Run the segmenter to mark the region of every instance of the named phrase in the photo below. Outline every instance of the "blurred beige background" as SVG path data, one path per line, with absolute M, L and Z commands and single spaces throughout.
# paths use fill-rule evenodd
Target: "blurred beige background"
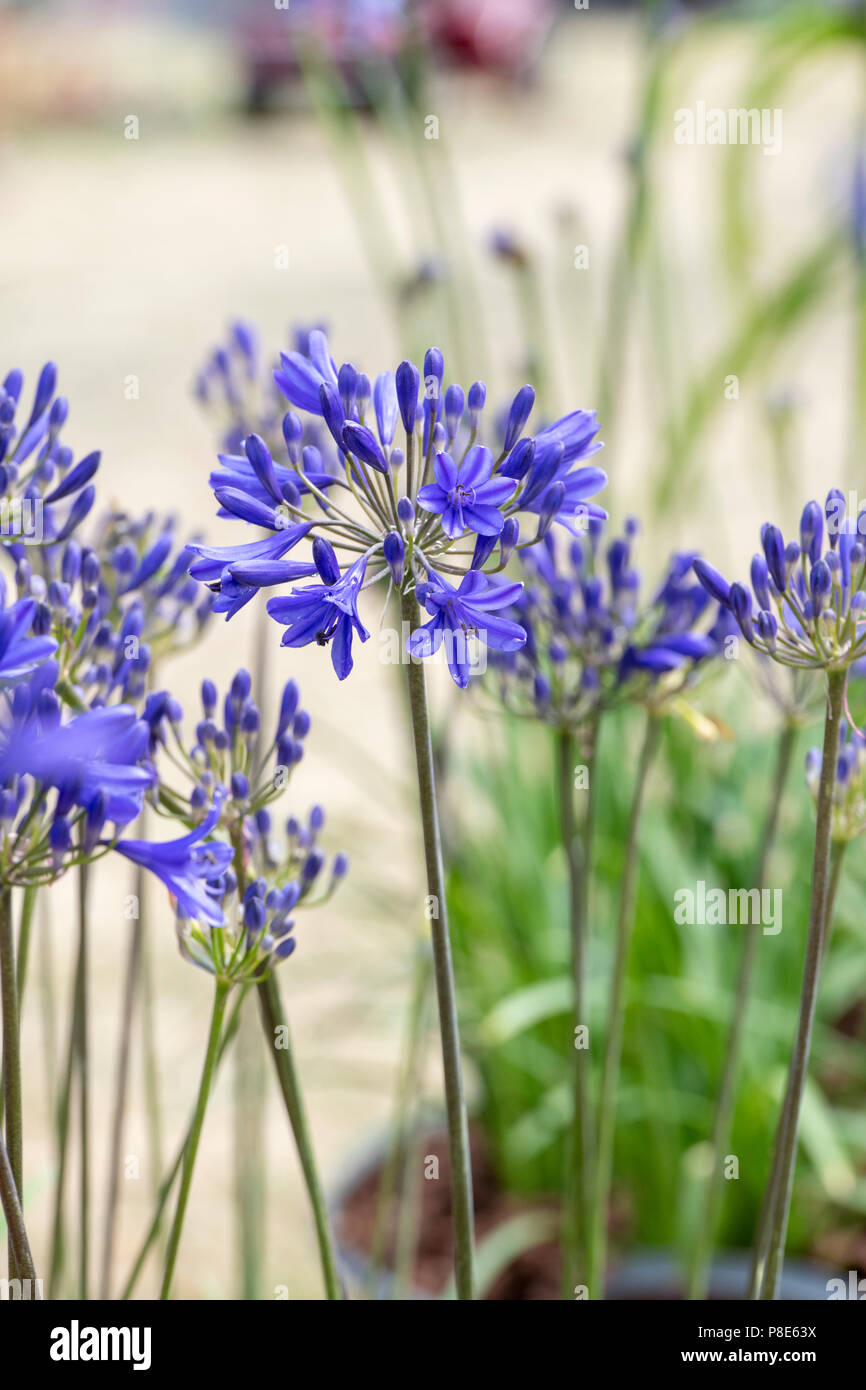
M 225 36 L 80 7 L 62 14 L 0 12 L 0 370 L 20 364 L 31 383 L 43 359 L 55 358 L 72 408 L 67 438 L 79 451 L 102 448 L 102 501 L 181 513 L 187 526 L 226 544 L 238 531 L 216 519 L 207 481 L 216 442 L 189 390 L 196 367 L 233 316 L 256 321 L 268 352 L 287 343 L 290 324 L 327 320 L 337 360 L 355 359 L 371 374 L 393 364 L 396 348 L 320 129 L 309 113 L 246 123 L 233 113 L 241 88 Z M 298 921 L 299 950 L 281 975 L 323 1168 L 330 1182 L 388 1114 L 414 932 L 420 929 L 419 857 L 408 756 L 394 682 L 377 661 L 375 639 L 359 652 L 352 680 L 338 685 L 326 654 L 315 648 L 287 655 L 274 628 L 272 708 L 281 680 L 296 675 L 314 719 L 305 760 L 283 803 L 285 816 L 321 800 L 330 812 L 325 842 L 353 858 L 351 878 L 329 906 Z M 516 228 L 544 260 L 549 298 L 557 296 L 555 213 L 573 207 L 590 253 L 586 321 L 576 326 L 591 340 L 604 307 L 606 278 L 627 188 L 626 154 L 635 117 L 642 39 L 634 18 L 591 11 L 565 14 L 533 87 L 516 92 L 484 78 L 441 77 L 434 106 L 454 164 L 494 358 L 493 381 L 504 391 L 519 383 L 518 326 L 502 268 L 486 259 L 483 246 L 494 223 Z M 726 403 L 700 454 L 699 483 L 664 537 L 665 550 L 688 537 L 720 562 L 747 560 L 758 525 L 777 503 L 768 461 L 764 403 L 769 388 L 792 390 L 799 400 L 794 468 L 802 492 L 857 484 L 846 458 L 853 330 L 844 292 L 837 295 L 761 379 L 741 378 L 740 400 Z M 844 208 L 860 77 L 852 60 L 830 52 L 794 84 L 784 105 L 784 148 L 778 159 L 742 150 L 756 164 L 754 216 L 766 282 Z M 725 339 L 733 305 L 716 269 L 721 231 L 713 197 L 722 151 L 676 147 L 672 141 L 654 169 L 665 207 L 681 324 L 675 355 L 686 363 Z M 234 1296 L 230 1067 L 224 1069 L 208 1116 L 178 1268 L 177 1296 Z M 210 1003 L 209 981 L 179 959 L 167 910 L 154 931 L 166 1148 L 173 1149 L 196 1091 Z M 92 979 L 96 1214 L 105 1189 L 109 1109 L 128 927 L 122 916 L 125 874 L 112 863 L 97 872 Z M 315 1253 L 295 1156 L 268 1076 L 267 1133 L 269 1196 L 264 1292 L 285 1283 L 294 1299 L 318 1292 Z M 27 1195 L 36 1250 L 47 1249 L 54 1159 L 45 1102 L 43 1043 L 37 1001 L 37 944 L 25 1034 Z M 633 342 L 627 353 L 628 390 L 614 448 L 605 458 L 619 512 L 640 510 L 658 442 L 647 427 L 647 345 Z M 736 105 L 755 52 L 753 33 L 733 24 L 684 60 L 672 108 L 695 103 Z M 224 683 L 252 654 L 255 615 L 249 607 L 229 625 L 214 621 L 202 646 L 164 674 L 192 716 L 204 674 Z M 125 1183 L 114 1282 L 125 1272 L 150 1211 L 138 1052 L 124 1154 L 142 1155 L 142 1177 Z M 52 893 L 58 1048 L 66 1036 L 74 933 L 71 890 L 63 884 Z M 380 196 L 410 246 L 385 139 L 368 124 L 364 133 Z M 573 381 L 564 367 L 556 384 L 563 407 L 594 405 L 592 374 Z M 274 269 L 274 247 L 289 245 L 289 269 Z M 140 139 L 124 139 L 124 117 L 140 119 Z M 794 498 L 784 497 L 779 521 L 794 524 Z M 125 399 L 124 381 L 135 374 L 141 398 Z M 456 191 L 445 182 L 439 190 L 446 217 Z M 97 1268 L 102 1221 L 94 1217 L 94 1264 Z M 139 1292 L 156 1289 L 152 1267 Z

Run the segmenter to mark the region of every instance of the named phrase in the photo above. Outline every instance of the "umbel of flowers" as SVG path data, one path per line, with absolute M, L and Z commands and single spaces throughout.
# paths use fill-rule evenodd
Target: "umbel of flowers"
M 809 917 L 799 1018 L 755 1249 L 750 1292 L 753 1297 L 775 1298 L 781 1273 L 793 1185 L 800 1112 L 807 1073 L 821 966 L 829 923 L 828 905 L 831 898 L 830 859 L 839 754 L 849 670 L 866 652 L 866 510 L 849 517 L 842 491 L 831 489 L 823 508 L 814 500 L 807 503 L 800 518 L 799 538 L 786 542 L 780 527 L 767 523 L 761 530 L 761 550 L 752 561 L 749 587 L 739 581 L 731 584 L 707 562 L 696 561 L 696 570 L 707 591 L 733 614 L 745 639 L 763 655 L 784 665 L 823 671 L 826 676 L 826 713 L 816 792 L 816 824 Z
M 370 637 L 357 606 L 362 590 L 380 584 L 399 597 L 402 618 L 409 634 L 405 652 L 425 849 L 428 894 L 438 908 L 432 927 L 454 1192 L 457 1291 L 460 1298 L 473 1297 L 473 1221 L 468 1139 L 425 682 L 421 661 L 443 648 L 452 678 L 462 688 L 470 681 L 474 640 L 498 652 L 517 651 L 527 640 L 520 624 L 502 613 L 515 602 L 522 586 L 498 578 L 516 548 L 541 540 L 556 523 L 575 533 L 606 514 L 591 500 L 607 481 L 602 470 L 587 462 L 599 449 L 595 413 L 577 410 L 528 434 L 535 395 L 532 386 L 521 387 L 498 426 L 490 427 L 484 383 L 446 384 L 443 356 L 431 347 L 421 369 L 408 360 L 372 380 L 352 364 L 335 365 L 325 334 L 312 330 L 302 351 L 284 352 L 273 380 L 288 404 L 281 423 L 281 447 L 275 451 L 255 432 L 243 439 L 243 452 L 222 455 L 210 481 L 222 512 L 257 526 L 264 536 L 227 547 L 196 546 L 190 573 L 217 591 L 216 607 L 229 618 L 261 588 L 294 587 L 268 600 L 268 614 L 284 628 L 283 646 L 328 646 L 335 671 L 341 681 L 353 670 L 353 642 Z M 308 559 L 288 558 L 302 541 Z

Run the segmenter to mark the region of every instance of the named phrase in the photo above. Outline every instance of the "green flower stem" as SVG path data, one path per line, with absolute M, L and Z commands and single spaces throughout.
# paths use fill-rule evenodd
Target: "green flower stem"
M 273 1055 L 278 1081 L 297 1149 L 314 1217 L 326 1297 L 335 1302 L 343 1297 L 326 1203 L 316 1161 L 289 1033 L 275 975 L 271 972 L 257 987 L 263 1026 L 269 1048 Z M 276 1037 L 279 1030 L 279 1045 Z
M 168 1300 L 178 1252 L 197 1152 L 219 1052 L 220 1038 L 230 984 L 217 978 L 208 1041 L 194 1116 L 184 1150 L 183 1169 L 175 1217 L 170 1235 L 160 1296 L 160 1300 Z
M 587 762 L 589 781 L 586 810 L 581 835 L 577 832 L 574 803 L 575 740 L 569 728 L 560 729 L 557 736 L 557 780 L 559 799 L 561 836 L 568 868 L 571 957 L 573 980 L 573 1030 L 588 1023 L 586 994 L 588 902 L 596 805 L 597 801 L 595 772 L 600 718 L 596 713 L 589 728 Z M 572 1037 L 572 1096 L 571 1123 L 566 1139 L 565 1209 L 563 1223 L 563 1294 L 570 1299 L 579 1280 L 581 1256 L 585 1257 L 589 1231 L 595 1137 L 589 1079 L 589 1049 L 574 1046 L 576 1031 Z
M 0 890 L 0 999 L 2 1003 L 2 1045 L 5 1116 L 5 1138 L 11 1182 L 16 1193 L 22 1193 L 23 1150 L 21 1067 L 17 980 L 10 889 L 4 886 Z M 11 1278 L 21 1277 L 10 1224 L 9 1229 L 9 1269 Z
M 119 1042 L 118 1047 L 108 1166 L 108 1195 L 106 1201 L 104 1230 L 101 1263 L 100 1298 L 104 1301 L 109 1300 L 112 1262 L 120 1188 L 121 1154 L 129 1074 L 132 1028 L 135 1008 L 141 956 L 141 921 L 132 921 L 123 996 Z
M 587 1261 L 587 1280 L 590 1297 L 603 1297 L 607 1246 L 607 1211 L 612 1176 L 617 1096 L 623 1039 L 626 975 L 635 915 L 635 895 L 639 853 L 639 827 L 648 773 L 659 741 L 660 719 L 649 712 L 639 760 L 628 824 L 617 924 L 615 950 L 608 1011 L 608 1032 L 603 1063 L 598 1116 L 598 1136 L 593 1203 L 590 1222 Z
M 381 1174 L 369 1255 L 369 1271 L 366 1290 L 368 1298 L 375 1298 L 386 1249 L 387 1240 L 393 1229 L 393 1205 L 399 1189 L 399 1174 L 405 1159 L 409 1134 L 409 1119 L 419 1089 L 431 968 L 430 952 L 428 947 L 417 951 L 415 959 L 394 1103 L 391 1140 Z
M 768 1187 L 769 1196 L 765 1262 L 762 1270 L 761 1251 L 755 1263 L 761 1299 L 772 1300 L 777 1296 L 777 1285 L 781 1274 L 796 1164 L 799 1119 L 808 1066 L 822 959 L 828 897 L 833 792 L 847 673 L 843 671 L 829 671 L 821 773 L 818 792 L 809 922 L 798 1025 L 791 1058 L 786 1094 L 780 1118 Z
M 5 1144 L 0 1134 L 0 1202 L 6 1220 L 9 1242 L 9 1279 L 16 1278 L 30 1280 L 32 1289 L 36 1284 L 36 1274 L 11 1163 Z
M 159 1234 L 163 1215 L 168 1198 L 181 1168 L 192 1128 L 192 1119 L 179 1146 L 171 1168 L 159 1184 L 156 1196 L 156 1204 L 150 1226 L 139 1250 L 120 1297 L 122 1302 L 130 1299 L 147 1257 Z M 237 997 L 222 1033 L 217 1054 L 217 1069 L 238 1030 L 241 1005 L 250 986 L 244 985 L 239 988 Z
M 37 887 L 29 886 L 24 889 L 19 931 L 17 971 L 17 978 L 19 1011 L 21 1007 L 25 987 L 34 912 L 36 903 Z
M 688 1287 L 688 1298 L 693 1301 L 706 1299 L 722 1189 L 722 1164 L 729 1145 L 739 1065 L 761 927 L 757 921 L 749 921 L 740 961 L 719 1089 L 712 1142 L 711 1158 L 696 1241 L 693 1248 Z M 752 885 L 760 892 L 764 886 L 771 853 L 776 837 L 783 794 L 789 771 L 796 738 L 796 726 L 786 721 L 779 735 L 775 773 Z
M 49 1266 L 49 1296 L 52 1300 L 58 1297 L 58 1291 L 65 1261 L 66 1246 L 65 1237 L 65 1181 L 68 1162 L 69 1132 L 72 1092 L 75 1074 L 76 1052 L 76 1041 L 79 1031 L 79 1015 L 82 999 L 79 979 L 82 965 L 81 955 L 79 951 L 74 980 L 72 1007 L 64 1071 L 58 1095 L 56 1122 L 57 1148 L 57 1177 L 55 1187 L 51 1251 Z
M 455 1280 L 458 1300 L 471 1300 L 474 1296 L 474 1221 L 468 1123 L 463 1087 L 456 995 L 449 931 L 425 675 L 422 663 L 410 658 L 407 666 L 408 686 L 426 865 L 428 894 L 433 905 L 431 930 L 440 1027 L 451 1166 L 453 1220 L 455 1236 Z M 419 612 L 414 592 L 402 594 L 402 615 L 410 633 L 418 626 Z

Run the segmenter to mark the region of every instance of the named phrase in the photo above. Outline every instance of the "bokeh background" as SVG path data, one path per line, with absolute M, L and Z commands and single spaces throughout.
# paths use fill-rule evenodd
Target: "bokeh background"
M 228 542 L 207 485 L 219 426 L 192 393 L 197 371 L 237 317 L 256 323 L 268 357 L 290 343 L 296 326 L 328 325 L 334 355 L 374 373 L 437 341 L 450 379 L 484 378 L 498 400 L 532 375 L 542 381 L 544 411 L 598 407 L 613 516 L 642 515 L 641 567 L 651 583 L 674 547 L 698 547 L 722 569 L 743 570 L 765 518 L 793 529 L 805 498 L 862 485 L 865 217 L 860 167 L 865 59 L 861 7 L 812 4 L 630 7 L 493 0 L 422 7 L 339 5 L 265 3 L 4 3 L 0 4 L 0 359 L 33 375 L 52 356 L 71 404 L 69 443 L 103 450 L 102 498 L 128 509 L 178 513 L 188 529 Z M 337 1183 L 386 1122 L 396 1079 L 403 1014 L 420 934 L 420 855 L 399 690 L 371 641 L 343 686 L 319 649 L 284 653 L 272 628 L 271 707 L 289 674 L 299 679 L 314 728 L 285 812 L 327 806 L 329 847 L 349 851 L 354 869 L 339 895 L 300 926 L 300 947 L 282 977 L 318 1148 L 329 1183 Z M 731 725 L 732 738 L 705 750 L 681 734 L 655 790 L 658 819 L 644 861 L 619 1169 L 623 1245 L 673 1244 L 688 1231 L 681 1193 L 708 1117 L 736 954 L 729 942 L 672 943 L 670 887 L 719 872 L 743 883 L 767 781 L 772 709 L 733 671 L 702 698 Z M 497 961 L 495 887 L 524 860 L 510 900 L 523 902 L 543 975 L 563 972 L 564 870 L 549 836 L 547 750 L 512 735 L 437 679 L 437 712 L 450 737 L 445 812 L 459 869 L 456 912 L 474 1094 L 482 1096 L 486 1012 L 521 981 L 472 963 L 472 921 L 485 921 L 487 959 Z M 188 1298 L 319 1294 L 314 1245 L 296 1161 L 256 1042 L 241 1081 L 226 1065 L 208 1116 L 175 1289 Z M 861 889 L 855 867 L 839 901 L 845 921 L 817 1056 L 843 1070 L 843 1095 L 816 1095 L 804 1206 L 791 1229 L 800 1249 L 850 1261 L 862 1249 L 864 1044 L 831 1028 L 865 994 Z M 48 1240 L 55 1164 L 50 1107 L 68 1026 L 73 941 L 71 888 L 59 886 L 40 942 L 26 1024 L 26 1136 L 32 1237 L 38 1249 Z M 810 808 L 796 772 L 775 879 L 792 894 L 783 968 L 770 967 L 769 1016 L 752 1040 L 742 1141 L 757 1156 L 750 1192 L 728 1217 L 727 1240 L 747 1244 L 772 1122 L 771 1101 L 796 1000 Z M 208 985 L 177 956 L 169 912 L 154 902 L 151 947 L 163 1154 L 173 1151 L 195 1092 L 210 1000 Z M 122 870 L 98 866 L 93 966 L 94 1248 L 98 1265 L 111 1092 L 127 939 Z M 682 146 L 673 141 L 675 111 L 696 105 L 781 108 L 783 148 Z M 162 674 L 190 711 L 203 674 L 222 682 L 253 659 L 258 626 L 251 606 L 228 625 L 213 621 L 202 644 Z M 124 1181 L 114 1284 L 125 1271 L 148 1219 L 153 1182 L 139 1047 L 123 1154 L 141 1157 L 140 1178 Z M 514 1188 L 528 1185 L 525 1134 L 556 1123 L 556 1085 L 541 1071 L 515 1099 Z M 234 1195 L 252 1154 L 260 1160 L 262 1256 L 252 1276 L 237 1256 Z M 633 767 L 631 728 L 612 746 L 606 873 L 595 911 L 603 943 L 616 888 L 617 774 Z M 237 1086 L 253 1096 L 257 1125 L 237 1136 Z M 490 796 L 491 768 L 526 797 Z M 440 1080 L 432 1044 L 425 1093 L 434 1109 Z M 529 892 L 541 852 L 548 889 Z

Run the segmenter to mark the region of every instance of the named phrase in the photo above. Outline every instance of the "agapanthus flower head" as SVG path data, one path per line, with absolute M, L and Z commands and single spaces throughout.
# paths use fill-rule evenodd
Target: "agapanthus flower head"
M 60 673 L 56 659 L 45 659 L 11 691 L 5 692 L 0 719 L 0 854 L 4 883 L 25 885 L 47 882 L 61 873 L 80 851 L 91 856 L 100 840 L 133 820 L 140 812 L 146 794 L 156 781 L 148 755 L 148 728 L 128 706 L 89 710 L 65 720 L 63 706 L 56 689 Z
M 212 598 L 189 575 L 190 556 L 184 543 L 176 540 L 174 521 L 149 514 L 135 520 L 115 511 L 101 518 L 88 545 L 76 537 L 35 551 L 19 543 L 10 548 L 16 560 L 17 593 L 35 605 L 34 630 L 54 642 L 67 697 L 81 706 L 93 707 L 113 702 L 138 702 L 143 698 L 152 661 L 189 645 L 201 632 L 211 612 Z
M 73 533 L 90 511 L 96 494 L 92 481 L 99 467 L 100 454 L 93 451 L 76 462 L 73 450 L 62 442 L 61 435 L 69 413 L 67 398 L 56 394 L 58 372 L 51 361 L 41 369 L 28 411 L 23 372 L 15 368 L 7 373 L 0 388 L 0 542 L 6 544 L 19 541 L 29 546 L 62 542 Z
M 294 949 L 292 913 L 298 904 L 323 901 L 346 874 L 346 856 L 338 855 L 326 874 L 327 859 L 317 843 L 326 818 L 321 807 L 313 807 L 306 825 L 290 817 L 281 836 L 273 830 L 272 809 L 302 757 L 311 722 L 294 679 L 285 684 L 274 728 L 263 730 L 248 671 L 240 669 L 222 696 L 207 677 L 201 686 L 201 714 L 192 744 L 185 743 L 183 711 L 167 692 L 152 693 L 143 711 L 154 757 L 163 743 L 172 747 L 173 765 L 186 773 L 182 787 L 161 783 L 155 803 L 162 814 L 194 825 L 189 834 L 168 843 L 122 842 L 116 848 L 163 879 L 176 905 L 178 937 L 183 955 L 230 982 L 259 978 Z
M 640 578 L 632 560 L 637 523 L 629 520 L 622 535 L 607 539 L 604 524 L 592 521 L 587 538 L 559 546 L 551 535 L 521 554 L 527 581 L 511 612 L 529 634 L 525 648 L 495 661 L 494 677 L 500 696 L 510 709 L 563 726 L 579 725 L 594 708 L 636 700 L 658 708 L 689 684 L 708 660 L 722 653 L 733 624 L 725 610 L 711 603 L 694 574 L 695 556 L 691 553 L 674 554 L 658 590 L 642 600 Z
M 769 522 L 761 530 L 761 551 L 752 560 L 749 586 L 739 582 L 731 584 L 706 561 L 697 560 L 694 568 L 707 593 L 731 613 L 743 637 L 755 650 L 781 664 L 802 669 L 844 670 L 866 656 L 866 509 L 848 516 L 844 494 L 832 488 L 822 509 L 816 501 L 807 502 L 801 517 L 799 539 L 786 542 L 781 530 Z
M 484 383 L 447 386 L 442 352 L 429 348 L 421 368 L 408 360 L 372 380 L 351 364 L 336 365 L 324 332 L 311 330 L 304 349 L 284 352 L 274 380 L 289 407 L 283 422 L 284 449 L 277 458 L 263 436 L 247 436 L 241 455 L 220 457 L 221 469 L 211 479 L 221 510 L 266 530 L 267 537 L 240 546 L 200 552 L 192 574 L 230 593 L 225 612 L 235 611 L 236 586 L 263 587 L 291 581 L 286 554 L 302 539 L 312 540 L 312 557 L 320 582 L 270 600 L 269 613 L 286 627 L 284 645 L 330 644 L 334 667 L 341 680 L 352 670 L 352 638 L 367 635 L 357 609 L 360 591 L 381 581 L 404 595 L 412 594 L 454 612 L 451 588 L 468 598 L 489 595 L 467 618 L 467 627 L 494 648 L 501 639 L 500 620 L 478 620 L 500 606 L 487 577 L 501 571 L 516 548 L 543 537 L 556 524 L 577 535 L 607 515 L 592 499 L 607 482 L 603 471 L 587 462 L 600 448 L 595 412 L 579 410 L 527 434 L 535 393 L 528 384 L 517 392 L 499 427 L 486 432 Z M 311 425 L 324 429 L 320 448 L 301 447 Z M 452 663 L 452 676 L 462 684 L 465 664 Z M 521 517 L 531 536 L 520 541 Z
M 832 838 L 837 841 L 846 842 L 862 834 L 866 827 L 866 737 L 843 720 L 837 757 L 832 797 Z M 806 782 L 813 799 L 817 802 L 823 759 L 821 749 L 811 748 L 806 756 Z

